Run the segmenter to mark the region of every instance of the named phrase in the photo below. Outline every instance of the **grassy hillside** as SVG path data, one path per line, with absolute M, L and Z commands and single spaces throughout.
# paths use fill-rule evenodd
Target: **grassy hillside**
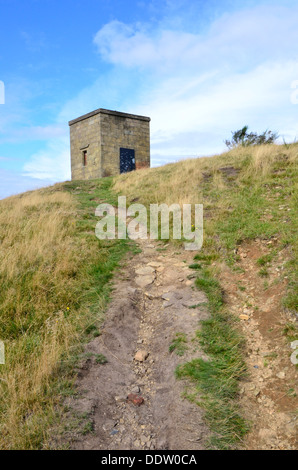
M 208 158 L 191 159 L 157 168 L 121 175 L 115 180 L 114 189 L 126 195 L 129 201 L 135 201 L 148 205 L 155 203 L 204 204 L 204 242 L 203 251 L 230 264 L 237 259 L 236 248 L 243 240 L 259 238 L 268 239 L 278 235 L 278 249 L 288 245 L 292 256 L 286 267 L 289 279 L 287 296 L 284 300 L 284 307 L 295 310 L 298 304 L 297 291 L 298 221 L 297 211 L 298 203 L 298 144 L 285 146 L 268 145 L 235 149 L 224 154 Z
M 115 181 L 114 189 L 126 195 L 130 201 L 142 203 L 148 206 L 153 203 L 193 203 L 204 204 L 204 240 L 203 249 L 194 255 L 194 262 L 192 266 L 197 274 L 196 286 L 206 292 L 209 301 L 210 319 L 202 323 L 197 338 L 210 359 L 206 361 L 199 359 L 183 365 L 177 371 L 177 377 L 188 377 L 196 384 L 200 397 L 199 404 L 205 408 L 207 422 L 213 433 L 210 444 L 212 448 L 233 449 L 242 443 L 250 423 L 243 418 L 243 411 L 239 405 L 239 380 L 245 377 L 249 377 L 244 356 L 248 354 L 244 347 L 246 338 L 238 324 L 242 303 L 228 302 L 226 289 L 234 280 L 234 273 L 243 273 L 239 248 L 246 243 L 261 242 L 265 247 L 265 254 L 258 259 L 254 271 L 254 284 L 261 287 L 270 302 L 279 290 L 283 292 L 281 305 L 277 305 L 276 310 L 287 314 L 288 320 L 282 333 L 282 316 L 269 319 L 269 325 L 263 327 L 267 333 L 274 330 L 277 336 L 268 338 L 273 347 L 280 345 L 279 354 L 289 355 L 290 347 L 284 347 L 285 339 L 280 339 L 283 333 L 291 341 L 298 339 L 296 318 L 298 307 L 297 274 L 298 236 L 298 206 L 297 177 L 298 145 L 280 146 L 267 145 L 255 147 L 238 148 L 224 154 L 208 158 L 193 159 L 157 168 L 119 176 Z M 282 393 L 289 393 L 296 396 L 289 381 L 288 392 L 284 389 L 285 385 L 274 390 L 280 397 Z M 262 305 L 249 305 L 250 297 L 245 294 L 244 306 L 262 310 Z M 243 286 L 243 277 L 239 276 L 236 287 L 238 291 L 247 289 Z M 277 278 L 270 274 L 276 270 L 282 274 Z M 289 358 L 285 358 L 284 367 L 288 368 Z M 278 253 L 283 253 L 285 258 L 280 261 Z M 196 395 L 190 395 L 189 399 L 197 401 Z M 249 420 L 257 419 L 248 413 Z M 233 293 L 232 300 L 239 295 Z M 294 402 L 288 406 L 293 410 Z M 276 353 L 271 353 L 272 357 L 276 357 Z
M 109 282 L 115 268 L 126 251 L 135 246 L 126 241 L 98 241 L 94 235 L 95 220 L 94 209 L 102 201 L 116 204 L 116 194 L 120 192 L 128 197 L 128 201 L 140 202 L 148 206 L 152 203 L 204 203 L 204 243 L 202 251 L 194 253 L 198 287 L 207 293 L 212 316 L 203 326 L 199 339 L 211 359 L 208 365 L 201 362 L 191 363 L 177 371 L 177 375 L 192 377 L 200 386 L 207 398 L 205 405 L 210 426 L 221 436 L 216 445 L 221 448 L 233 447 L 234 442 L 241 439 L 246 430 L 246 425 L 233 399 L 237 396 L 238 381 L 246 369 L 241 354 L 242 338 L 234 328 L 234 321 L 227 312 L 219 279 L 225 264 L 236 271 L 239 256 L 237 249 L 244 240 L 274 240 L 267 258 L 259 262 L 265 276 L 272 260 L 281 249 L 288 248 L 282 278 L 286 280 L 287 288 L 282 307 L 294 318 L 289 327 L 291 338 L 295 338 L 294 321 L 297 304 L 297 228 L 297 167 L 298 145 L 284 146 L 266 146 L 236 149 L 219 156 L 189 160 L 154 169 L 143 170 L 119 176 L 112 182 L 110 178 L 95 181 L 58 184 L 50 188 L 27 193 L 0 201 L 0 339 L 6 343 L 6 365 L 0 365 L 0 449 L 36 449 L 48 447 L 51 428 L 57 424 L 60 399 L 72 392 L 76 360 L 81 356 L 83 342 L 99 334 L 104 309 L 109 296 Z
M 49 428 L 56 422 L 55 407 L 61 398 L 71 392 L 74 367 L 84 342 L 98 334 L 104 308 L 109 294 L 108 283 L 115 267 L 128 246 L 124 240 L 116 244 L 99 241 L 94 235 L 95 219 L 94 211 L 99 199 L 115 202 L 109 191 L 110 179 L 95 183 L 80 182 L 60 184 L 48 189 L 31 192 L 0 201 L 0 277 L 1 281 L 0 302 L 0 338 L 4 341 L 6 350 L 6 365 L 0 365 L 0 449 L 38 449 L 47 446 Z

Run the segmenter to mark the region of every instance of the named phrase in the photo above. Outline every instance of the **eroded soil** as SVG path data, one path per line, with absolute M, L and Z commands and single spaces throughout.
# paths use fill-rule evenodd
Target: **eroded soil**
M 227 268 L 222 271 L 221 283 L 225 291 L 225 299 L 230 309 L 240 320 L 240 324 L 246 340 L 245 352 L 248 371 L 247 379 L 242 382 L 240 390 L 240 404 L 248 420 L 251 424 L 251 431 L 247 436 L 244 444 L 246 449 L 278 449 L 282 450 L 297 449 L 297 414 L 298 406 L 297 369 L 290 359 L 292 353 L 291 344 L 287 341 L 283 331 L 288 322 L 293 322 L 294 318 L 285 312 L 282 308 L 282 298 L 285 294 L 287 282 L 287 278 L 284 274 L 284 263 L 290 258 L 286 248 L 278 253 L 266 269 L 267 275 L 263 278 L 261 268 L 257 261 L 261 258 L 269 254 L 271 249 L 277 244 L 277 239 L 269 241 L 259 240 L 243 243 L 239 248 L 238 252 L 240 259 L 237 266 L 241 271 L 233 271 Z
M 114 281 L 114 290 L 102 329 L 102 335 L 87 345 L 86 352 L 90 357 L 82 362 L 77 381 L 78 397 L 67 402 L 73 415 L 88 417 L 90 425 L 86 432 L 68 431 L 64 440 L 73 449 L 131 450 L 138 449 L 200 450 L 205 448 L 209 433 L 203 421 L 203 410 L 183 397 L 186 384 L 174 378 L 177 365 L 196 357 L 206 358 L 193 338 L 201 320 L 208 317 L 205 294 L 194 288 L 194 272 L 188 267 L 193 261 L 193 253 L 154 242 L 140 241 L 141 253 L 125 261 Z M 257 260 L 270 252 L 272 242 L 258 240 L 241 244 L 238 250 L 239 257 L 238 270 L 232 270 L 222 264 L 221 283 L 229 309 L 238 317 L 246 341 L 245 354 L 248 371 L 247 378 L 241 382 L 239 403 L 251 427 L 242 447 L 250 450 L 265 449 L 297 449 L 297 370 L 290 360 L 291 346 L 282 333 L 285 325 L 292 320 L 282 309 L 281 300 L 285 293 L 287 281 L 283 273 L 283 266 L 288 257 L 286 250 L 279 252 L 268 268 L 268 276 L 262 279 Z M 186 339 L 184 355 L 180 356 L 169 350 L 178 333 L 184 334 Z M 98 355 L 103 355 L 108 361 L 104 364 L 96 363 Z
M 91 433 L 69 432 L 66 437 L 72 449 L 100 449 L 111 450 L 150 449 L 198 450 L 204 448 L 204 443 L 208 437 L 208 431 L 203 422 L 203 411 L 182 396 L 186 385 L 175 378 L 175 370 L 178 364 L 195 357 L 204 357 L 196 341 L 192 341 L 200 321 L 208 316 L 205 294 L 194 288 L 194 273 L 189 267 L 193 259 L 193 253 L 184 251 L 175 251 L 175 247 L 140 241 L 141 253 L 127 260 L 114 280 L 114 290 L 102 329 L 102 335 L 87 345 L 86 352 L 89 356 L 81 365 L 77 382 L 78 397 L 66 402 L 74 414 L 88 416 Z M 183 334 L 185 350 L 183 356 L 178 356 L 176 350 L 170 352 L 169 348 L 178 333 Z M 99 364 L 96 359 L 100 353 L 108 360 L 105 364 Z

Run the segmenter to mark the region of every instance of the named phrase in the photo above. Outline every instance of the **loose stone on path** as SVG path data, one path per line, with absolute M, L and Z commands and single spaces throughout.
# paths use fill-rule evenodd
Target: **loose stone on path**
M 134 359 L 139 362 L 144 362 L 147 358 L 149 355 L 149 353 L 145 350 L 139 350 L 135 355 Z
M 149 275 L 146 275 L 142 276 L 138 276 L 135 280 L 136 284 L 142 288 L 143 288 L 153 283 L 154 279 L 154 277 Z

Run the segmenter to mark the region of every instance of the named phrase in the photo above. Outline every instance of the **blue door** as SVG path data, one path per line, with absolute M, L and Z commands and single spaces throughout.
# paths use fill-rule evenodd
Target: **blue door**
M 135 170 L 135 153 L 134 149 L 132 149 L 120 148 L 120 173 L 124 173 L 129 172 Z

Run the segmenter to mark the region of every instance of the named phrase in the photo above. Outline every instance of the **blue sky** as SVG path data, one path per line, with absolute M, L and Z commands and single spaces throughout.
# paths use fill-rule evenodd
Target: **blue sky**
M 298 137 L 296 91 L 290 87 L 298 85 L 298 2 L 290 0 L 277 1 L 189 0 L 125 0 L 0 0 L 0 80 L 5 85 L 5 103 L 0 105 L 0 198 L 19 192 L 70 178 L 69 131 L 67 121 L 100 107 L 151 116 L 151 159 L 154 166 L 184 158 L 219 153 L 225 149 L 224 140 L 230 137 L 232 131 L 248 124 L 251 130 L 262 132 L 267 128 L 277 132 L 289 142 Z

